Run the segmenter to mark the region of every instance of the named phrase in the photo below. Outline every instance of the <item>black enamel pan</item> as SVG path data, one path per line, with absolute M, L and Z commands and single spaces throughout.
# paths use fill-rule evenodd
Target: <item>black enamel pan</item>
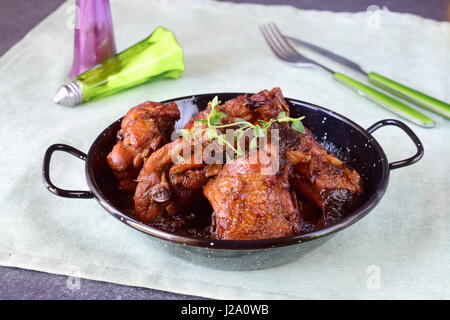
M 68 145 L 56 144 L 49 147 L 45 154 L 43 165 L 43 181 L 47 189 L 58 196 L 72 198 L 95 198 L 105 210 L 125 224 L 149 235 L 156 245 L 162 245 L 175 254 L 191 261 L 222 269 L 233 270 L 245 270 L 265 268 L 283 264 L 294 260 L 306 251 L 321 244 L 333 234 L 353 224 L 373 210 L 383 196 L 388 184 L 390 170 L 412 165 L 422 158 L 424 151 L 421 142 L 411 129 L 400 121 L 391 119 L 378 121 L 366 130 L 350 120 L 327 109 L 309 103 L 287 98 L 293 117 L 305 116 L 304 125 L 312 130 L 319 142 L 361 174 L 365 191 L 363 202 L 358 208 L 337 223 L 313 232 L 289 237 L 263 240 L 223 240 L 197 239 L 169 233 L 144 224 L 124 213 L 117 204 L 118 192 L 115 186 L 114 177 L 106 161 L 106 157 L 116 142 L 116 134 L 120 126 L 120 118 L 100 133 L 86 154 Z M 52 154 L 57 150 L 67 152 L 85 161 L 85 172 L 90 191 L 63 190 L 57 187 L 51 182 L 49 168 Z M 397 126 L 409 136 L 417 148 L 417 154 L 407 159 L 389 163 L 384 151 L 371 134 L 375 131 L 387 125 Z M 221 101 L 226 101 L 243 93 L 220 93 L 189 96 L 166 101 L 175 101 L 181 111 L 181 118 L 176 127 L 181 127 L 197 112 L 202 110 L 213 97 L 217 95 Z

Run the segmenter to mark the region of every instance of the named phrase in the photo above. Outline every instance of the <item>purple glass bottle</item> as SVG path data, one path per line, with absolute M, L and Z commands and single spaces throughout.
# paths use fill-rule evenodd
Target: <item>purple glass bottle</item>
M 110 9 L 109 0 L 76 0 L 77 10 L 74 47 L 74 59 L 72 69 L 69 77 L 73 78 L 110 57 L 116 54 L 116 50 Z

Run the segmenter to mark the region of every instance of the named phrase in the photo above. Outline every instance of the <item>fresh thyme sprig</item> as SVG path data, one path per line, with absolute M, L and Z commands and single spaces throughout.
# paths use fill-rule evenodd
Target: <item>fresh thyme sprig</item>
M 294 118 L 287 116 L 285 112 L 280 112 L 276 119 L 270 119 L 269 121 L 259 120 L 257 124 L 253 124 L 243 119 L 239 119 L 236 122 L 223 124 L 222 119 L 227 117 L 227 115 L 215 108 L 221 103 L 217 96 L 207 104 L 211 109 L 207 119 L 195 119 L 196 122 L 205 123 L 207 128 L 193 132 L 186 129 L 179 130 L 182 136 L 187 139 L 193 138 L 196 136 L 204 133 L 211 141 L 215 140 L 220 146 L 226 145 L 235 152 L 238 157 L 244 155 L 240 141 L 247 131 L 252 130 L 253 132 L 253 137 L 250 141 L 249 146 L 251 150 L 257 148 L 257 139 L 265 137 L 268 128 L 275 122 L 290 122 L 293 130 L 301 133 L 305 133 L 304 127 L 301 121 L 306 117 Z M 236 148 L 227 140 L 227 136 L 218 129 L 228 128 L 226 127 L 238 127 L 233 132 L 233 137 L 237 143 Z M 227 159 L 229 159 L 229 155 L 226 153 Z

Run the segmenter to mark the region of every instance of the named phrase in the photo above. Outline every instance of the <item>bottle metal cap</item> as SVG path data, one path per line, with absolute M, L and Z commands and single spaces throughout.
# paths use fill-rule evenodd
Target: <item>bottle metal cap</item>
M 57 91 L 53 99 L 55 103 L 66 106 L 74 106 L 83 102 L 83 95 L 80 86 L 77 81 L 72 81 L 68 83 L 61 86 Z

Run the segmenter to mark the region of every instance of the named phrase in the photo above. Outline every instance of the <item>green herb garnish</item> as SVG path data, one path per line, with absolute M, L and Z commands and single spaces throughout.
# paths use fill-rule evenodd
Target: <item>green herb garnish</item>
M 271 121 L 259 120 L 257 124 L 253 124 L 243 119 L 237 119 L 237 122 L 223 124 L 222 119 L 227 117 L 227 115 L 215 108 L 221 103 L 216 95 L 213 100 L 207 103 L 211 110 L 207 119 L 195 119 L 196 122 L 205 123 L 207 127 L 201 130 L 191 133 L 190 130 L 182 129 L 179 131 L 184 138 L 188 139 L 204 133 L 211 141 L 215 140 L 220 146 L 227 146 L 238 156 L 244 155 L 244 151 L 242 150 L 241 141 L 247 131 L 252 130 L 253 136 L 249 144 L 250 149 L 257 149 L 257 139 L 266 137 L 267 129 L 275 122 L 290 122 L 292 129 L 300 133 L 305 133 L 304 127 L 301 121 L 306 117 L 293 118 L 287 116 L 285 112 L 280 112 L 276 119 L 269 119 Z M 238 127 L 233 130 L 233 138 L 237 143 L 236 147 L 227 140 L 226 134 L 222 133 L 219 129 L 227 128 L 230 127 Z M 228 153 L 225 153 L 228 162 L 230 159 Z

